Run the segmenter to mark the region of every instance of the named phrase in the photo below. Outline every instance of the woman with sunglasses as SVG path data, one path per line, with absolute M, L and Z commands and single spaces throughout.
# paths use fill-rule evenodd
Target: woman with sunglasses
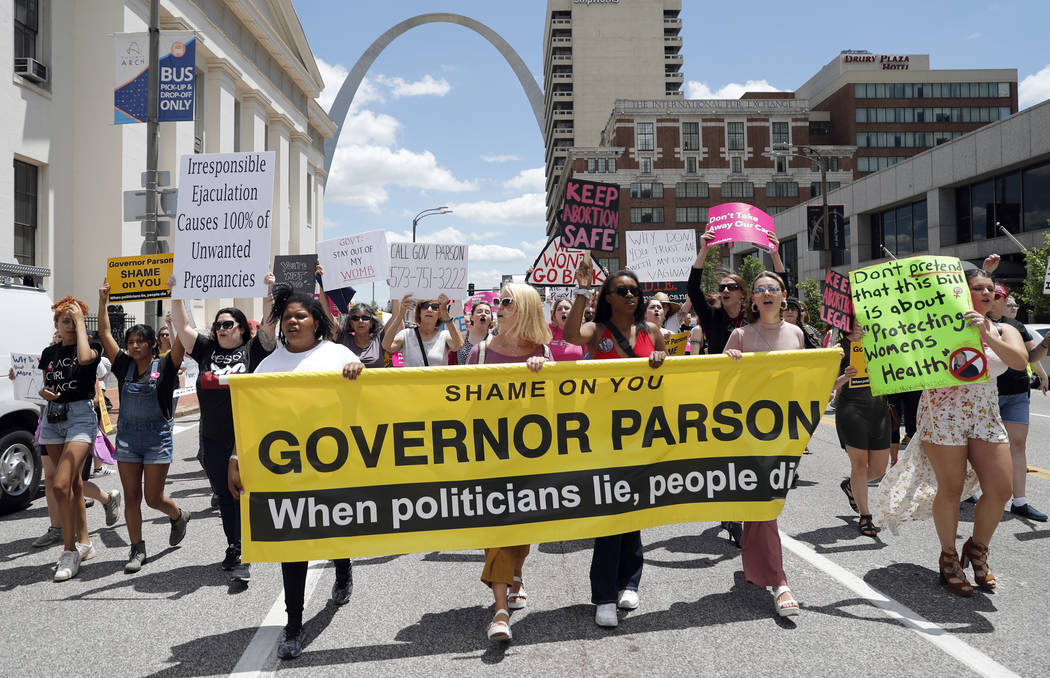
M 652 368 L 660 368 L 666 356 L 664 340 L 661 327 L 645 320 L 644 301 L 636 274 L 628 270 L 620 270 L 606 279 L 598 293 L 594 322 L 581 323 L 591 292 L 593 268 L 590 258 L 585 256 L 578 266 L 576 274 L 578 287 L 571 311 L 565 325 L 564 336 L 569 342 L 587 348 L 592 360 L 645 357 Z M 643 567 L 643 552 L 640 531 L 595 538 L 590 571 L 592 603 L 596 605 L 595 623 L 603 627 L 618 626 L 617 608 L 629 610 L 637 608 L 639 601 L 637 592 Z
M 448 314 L 449 298 L 443 294 L 436 299 L 428 299 L 416 303 L 415 312 L 416 327 L 403 329 L 395 334 L 387 332 L 382 343 L 383 349 L 390 353 L 403 352 L 403 367 L 445 366 L 448 364 L 448 352 L 457 351 L 463 346 L 463 339 Z M 400 327 L 404 321 L 404 316 L 413 300 L 412 294 L 406 294 L 394 310 L 393 327 Z
M 173 322 L 178 339 L 200 367 L 196 383 L 197 395 L 200 406 L 199 456 L 213 491 L 217 497 L 223 530 L 228 544 L 221 565 L 223 570 L 232 571 L 232 578 L 245 583 L 250 580 L 250 567 L 241 562 L 241 526 L 238 500 L 230 493 L 227 481 L 228 459 L 234 454 L 235 444 L 231 397 L 228 387 L 219 386 L 218 379 L 220 375 L 251 373 L 275 347 L 274 321 L 268 320 L 262 324 L 254 338 L 244 313 L 236 307 L 220 308 L 207 335 L 190 326 L 183 301 L 174 301 L 172 310 Z M 269 316 L 272 305 L 271 295 L 267 294 L 263 301 L 264 318 Z M 269 288 L 274 284 L 274 274 L 268 273 L 264 280 Z M 169 289 L 175 286 L 174 275 L 169 281 Z
M 466 365 L 472 348 L 488 338 L 493 326 L 493 310 L 490 303 L 479 300 L 472 303 L 467 324 L 467 335 L 462 346 L 457 352 L 458 365 Z
M 390 318 L 385 326 L 380 325 L 379 320 L 375 316 L 372 308 L 366 304 L 358 303 L 350 307 L 345 322 L 338 332 L 336 342 L 347 347 L 359 358 L 366 368 L 380 368 L 385 366 L 385 355 L 382 345 L 383 338 L 393 318 Z M 321 303 L 325 303 L 326 299 L 322 296 Z
M 744 352 L 764 352 L 804 350 L 803 332 L 798 326 L 784 322 L 782 312 L 786 305 L 784 282 L 775 272 L 764 271 L 754 279 L 751 289 L 751 300 L 748 310 L 748 324 L 732 331 L 723 352 L 735 360 L 741 360 Z M 740 542 L 745 577 L 753 584 L 773 588 L 774 607 L 779 616 L 796 616 L 799 612 L 798 604 L 786 582 L 777 519 L 769 521 L 744 521 Z
M 965 312 L 968 323 L 979 330 L 987 371 L 992 381 L 924 390 L 919 404 L 917 432 L 876 490 L 873 506 L 876 521 L 896 532 L 901 521 L 932 516 L 941 548 L 939 562 L 940 580 L 954 596 L 970 597 L 974 591 L 963 569 L 972 562 L 975 582 L 981 589 L 994 590 L 998 584 L 987 563 L 988 546 L 1012 492 L 1012 467 L 1008 437 L 1000 413 L 996 378 L 1011 367 L 1022 371 L 1030 358 L 1019 333 L 1010 325 L 994 323 L 987 315 L 993 303 L 994 285 L 990 276 L 982 269 L 966 271 L 974 311 Z M 972 536 L 963 544 L 961 559 L 956 547 L 961 497 L 970 495 L 978 483 L 983 494 L 974 508 Z

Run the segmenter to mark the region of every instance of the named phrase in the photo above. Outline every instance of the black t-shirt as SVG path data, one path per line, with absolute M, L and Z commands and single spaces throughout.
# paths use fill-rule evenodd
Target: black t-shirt
M 178 373 L 179 369 L 173 365 L 169 352 L 160 358 L 158 368 L 160 375 L 156 382 L 158 402 L 164 416 L 170 419 L 172 416 L 173 392 L 179 385 Z M 112 371 L 118 382 L 118 389 L 121 393 L 126 380 L 129 366 L 135 361 L 122 349 L 116 357 L 112 366 Z M 133 376 L 133 383 L 148 384 L 150 380 L 150 368 L 148 367 L 142 374 L 138 374 L 136 366 Z
M 997 381 L 999 395 L 1026 394 L 1030 392 L 1030 378 L 1027 371 L 1008 368 L 1006 372 L 999 376 Z M 1021 335 L 1022 339 L 1026 344 L 1033 340 L 1032 335 L 1023 324 L 1014 319 L 1003 317 L 999 322 L 1014 327 Z
M 223 349 L 218 342 L 203 334 L 199 334 L 190 355 L 199 364 L 200 370 L 196 384 L 197 395 L 201 413 L 201 434 L 210 439 L 233 442 L 234 436 L 231 396 L 228 387 L 217 387 L 211 382 L 207 388 L 201 384 L 207 375 L 219 376 L 223 375 L 251 373 L 269 353 L 261 344 L 258 337 L 254 337 L 247 343 L 232 349 Z
M 59 395 L 57 402 L 64 403 L 93 399 L 95 391 L 96 370 L 102 356 L 102 345 L 97 342 L 90 342 L 90 346 L 96 353 L 96 359 L 85 365 L 79 364 L 77 347 L 76 343 L 66 346 L 59 344 L 52 344 L 41 351 L 39 367 L 43 371 L 45 388 Z

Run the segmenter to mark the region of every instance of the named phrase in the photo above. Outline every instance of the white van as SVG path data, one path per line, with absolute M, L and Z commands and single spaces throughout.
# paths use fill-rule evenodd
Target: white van
M 39 405 L 14 396 L 13 382 L 7 378 L 11 362 L 11 353 L 38 354 L 51 343 L 54 332 L 53 314 L 50 308 L 53 302 L 39 285 L 42 277 L 50 275 L 50 270 L 16 264 L 0 263 L 0 317 L 5 325 L 0 333 L 0 515 L 23 509 L 36 497 L 42 474 L 40 455 L 33 442 L 40 413 Z

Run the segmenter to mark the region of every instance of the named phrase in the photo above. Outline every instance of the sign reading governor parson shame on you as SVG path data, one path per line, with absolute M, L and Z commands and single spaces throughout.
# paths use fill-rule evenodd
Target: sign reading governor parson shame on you
M 275 152 L 185 155 L 180 160 L 178 208 L 174 226 L 174 272 L 177 282 L 173 292 L 173 299 L 240 297 L 260 297 L 266 294 L 265 276 L 270 268 L 270 242 L 275 164 Z

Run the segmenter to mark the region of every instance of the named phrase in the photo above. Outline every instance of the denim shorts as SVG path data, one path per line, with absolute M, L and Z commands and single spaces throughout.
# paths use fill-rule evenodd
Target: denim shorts
M 81 400 L 67 403 L 67 417 L 65 421 L 51 423 L 47 421 L 46 412 L 46 406 L 41 425 L 39 439 L 40 445 L 59 445 L 72 442 L 94 443 L 98 425 L 96 413 L 91 400 Z
M 1010 423 L 1029 424 L 1030 401 L 1030 397 L 1029 393 L 1018 393 L 1020 394 L 998 395 L 1001 419 L 1005 422 Z
M 173 445 L 172 424 L 168 422 L 148 422 L 134 423 L 118 419 L 118 429 L 116 438 L 114 458 L 119 462 L 146 464 L 171 464 L 173 460 Z

